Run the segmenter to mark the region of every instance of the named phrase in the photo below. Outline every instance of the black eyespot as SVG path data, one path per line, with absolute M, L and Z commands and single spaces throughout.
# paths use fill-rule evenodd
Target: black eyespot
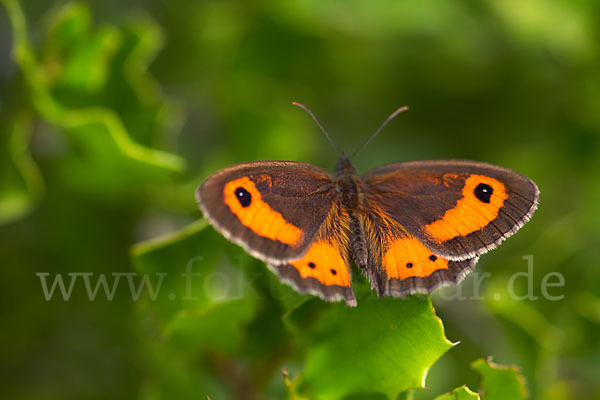
M 407 263 L 406 264 L 407 269 L 408 268 L 412 268 L 413 267 L 413 263 L 409 263 L 411 262 Z
M 235 194 L 242 207 L 247 207 L 251 204 L 252 200 L 252 196 L 251 195 L 247 190 L 242 187 L 238 187 L 235 191 Z
M 332 269 L 330 270 L 333 275 L 336 275 L 337 273 L 338 272 L 334 269 Z
M 311 269 L 315 269 L 316 267 L 315 263 L 311 262 L 309 262 L 308 265 Z
M 437 260 L 437 256 L 433 254 L 429 256 L 429 258 L 431 261 L 435 261 Z
M 474 190 L 474 194 L 480 202 L 489 203 L 490 201 L 491 196 L 493 193 L 493 189 L 490 185 L 482 183 L 480 183 Z

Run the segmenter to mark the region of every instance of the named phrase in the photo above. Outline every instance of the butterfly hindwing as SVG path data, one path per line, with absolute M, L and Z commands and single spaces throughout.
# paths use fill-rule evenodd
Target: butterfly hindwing
M 388 216 L 437 254 L 452 260 L 465 260 L 474 258 L 497 246 L 501 241 L 516 232 L 531 216 L 537 207 L 539 192 L 534 182 L 511 170 L 479 162 L 454 160 L 438 160 L 396 163 L 370 170 L 364 177 L 363 188 L 367 202 Z
M 308 249 L 302 257 L 282 264 L 269 264 L 270 269 L 274 271 L 281 280 L 291 285 L 300 293 L 310 293 L 318 296 L 328 301 L 344 300 L 348 306 L 356 306 L 356 300 L 352 289 L 351 276 L 351 267 L 349 257 L 349 242 L 348 238 L 349 220 L 347 213 L 341 208 L 334 206 Z
M 374 203 L 369 203 L 362 218 L 364 229 L 368 238 L 368 261 L 365 270 L 367 276 L 379 296 L 387 296 L 402 297 L 414 293 L 430 293 L 436 288 L 445 284 L 457 284 L 473 269 L 477 261 L 477 257 L 461 261 L 450 260 L 436 253 L 427 247 L 417 238 L 409 233 L 399 224 Z
M 461 261 L 450 260 L 433 252 L 429 249 L 415 237 L 407 236 L 391 238 L 387 241 L 387 246 L 384 251 L 382 261 L 382 267 L 385 274 L 385 279 L 381 284 L 381 294 L 401 297 L 413 293 L 430 293 L 436 288 L 445 284 L 457 284 L 474 268 L 478 257 Z
M 280 161 L 260 161 L 241 164 L 226 168 L 214 174 L 205 181 L 196 193 L 196 199 L 204 215 L 224 236 L 243 247 L 251 254 L 269 263 L 280 264 L 288 260 L 300 257 L 307 251 L 332 207 L 336 194 L 330 174 L 321 168 L 304 163 Z

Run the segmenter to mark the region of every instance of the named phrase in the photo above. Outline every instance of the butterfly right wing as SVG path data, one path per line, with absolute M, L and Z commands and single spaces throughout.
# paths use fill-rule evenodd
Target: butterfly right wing
M 495 247 L 504 239 L 513 234 L 531 217 L 537 206 L 539 192 L 535 183 L 527 178 L 508 169 L 474 161 L 442 160 L 397 163 L 384 166 L 368 172 L 363 179 L 363 225 L 369 239 L 369 258 L 366 271 L 372 285 L 380 295 L 402 296 L 414 292 L 429 292 L 443 283 L 457 283 L 474 267 L 479 255 Z M 484 192 L 477 192 L 481 186 Z

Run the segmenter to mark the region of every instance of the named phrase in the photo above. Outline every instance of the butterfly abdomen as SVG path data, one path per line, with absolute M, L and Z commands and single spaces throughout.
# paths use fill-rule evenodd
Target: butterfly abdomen
M 361 222 L 355 217 L 351 215 L 350 230 L 350 251 L 351 257 L 357 266 L 363 269 L 367 266 L 368 259 L 367 246 L 363 228 Z

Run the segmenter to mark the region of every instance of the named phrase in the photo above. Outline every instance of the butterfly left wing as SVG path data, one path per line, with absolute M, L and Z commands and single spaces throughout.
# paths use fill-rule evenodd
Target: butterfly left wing
M 300 293 L 310 293 L 318 296 L 327 301 L 344 300 L 348 306 L 356 306 L 356 301 L 351 284 L 351 267 L 349 257 L 349 218 L 348 213 L 339 207 L 334 206 L 325 220 L 313 242 L 302 257 L 280 264 L 269 263 L 269 268 L 284 282 L 290 285 Z
M 348 256 L 348 214 L 340 206 L 338 193 L 328 172 L 320 168 L 304 163 L 281 161 L 257 161 L 228 167 L 210 176 L 197 191 L 196 198 L 205 217 L 226 237 L 241 246 L 254 256 L 266 262 L 279 278 L 292 286 L 301 293 L 313 293 L 329 301 L 344 299 L 348 305 L 357 305 L 351 286 L 351 272 Z

